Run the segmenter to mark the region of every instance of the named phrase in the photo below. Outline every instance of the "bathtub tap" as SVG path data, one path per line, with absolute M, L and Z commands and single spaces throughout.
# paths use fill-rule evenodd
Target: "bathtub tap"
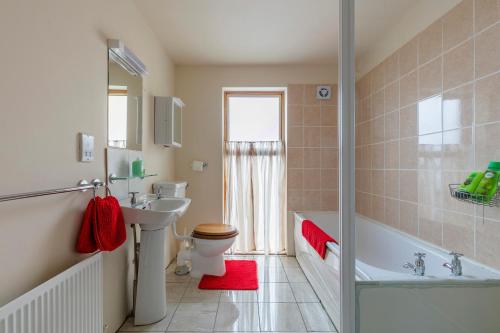
M 451 263 L 444 263 L 443 266 L 451 270 L 451 273 L 455 276 L 461 276 L 462 274 L 462 267 L 461 262 L 459 258 L 463 256 L 463 254 L 459 253 L 452 251 L 454 252 L 448 253 L 453 256 Z
M 427 254 L 418 252 L 414 254 L 416 256 L 415 263 L 416 264 L 412 264 L 408 262 L 403 265 L 404 266 L 402 267 L 407 269 L 412 270 L 415 275 L 424 276 L 425 272 L 425 263 L 423 259 L 426 255 Z

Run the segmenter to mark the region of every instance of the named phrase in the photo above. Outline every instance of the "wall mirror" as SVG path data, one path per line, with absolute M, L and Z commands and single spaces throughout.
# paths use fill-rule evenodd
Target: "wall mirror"
M 124 148 L 138 151 L 142 150 L 142 137 L 143 133 L 142 126 L 143 122 L 142 99 L 142 79 L 141 75 L 147 74 L 146 70 L 144 66 L 137 57 L 118 40 L 108 40 L 108 137 L 108 147 Z

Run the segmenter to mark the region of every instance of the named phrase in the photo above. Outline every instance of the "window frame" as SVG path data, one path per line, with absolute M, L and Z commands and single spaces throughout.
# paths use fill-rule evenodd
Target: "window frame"
M 279 90 L 271 90 L 267 91 L 263 90 L 250 90 L 248 91 L 224 91 L 224 142 L 229 142 L 227 135 L 228 131 L 228 127 L 229 97 L 263 97 L 270 96 L 279 97 L 279 141 L 284 142 L 284 132 L 285 130 L 284 125 L 285 95 L 285 91 Z

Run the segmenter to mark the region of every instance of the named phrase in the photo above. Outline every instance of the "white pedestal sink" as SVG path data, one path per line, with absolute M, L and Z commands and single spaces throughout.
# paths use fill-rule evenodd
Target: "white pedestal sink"
M 185 213 L 191 201 L 189 198 L 164 198 L 158 199 L 146 196 L 146 200 L 142 201 L 138 204 L 132 206 L 128 200 L 121 203 L 123 213 L 126 224 L 139 224 L 141 228 L 141 234 L 135 310 L 134 325 L 145 325 L 157 322 L 161 320 L 166 316 L 167 310 L 166 295 L 165 266 L 165 246 L 166 232 L 165 228 L 173 223 L 181 216 Z

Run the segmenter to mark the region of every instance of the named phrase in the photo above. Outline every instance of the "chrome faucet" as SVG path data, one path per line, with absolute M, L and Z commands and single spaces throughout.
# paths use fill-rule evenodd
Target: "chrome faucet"
M 409 262 L 405 263 L 403 266 L 403 268 L 411 270 L 415 275 L 424 276 L 425 272 L 425 263 L 423 258 L 427 255 L 423 253 L 418 252 L 413 254 L 416 256 L 415 263 L 413 264 Z
M 462 266 L 461 262 L 459 258 L 463 256 L 463 254 L 452 251 L 451 253 L 448 253 L 453 256 L 451 263 L 444 263 L 443 266 L 451 270 L 451 273 L 455 276 L 461 276 L 462 274 Z
M 161 197 L 161 190 L 158 186 L 155 190 L 155 193 L 156 197 L 158 200 L 161 199 L 162 195 Z
M 137 205 L 137 201 L 136 194 L 140 193 L 138 192 L 130 192 L 128 193 L 132 195 L 130 199 L 130 204 L 133 208 L 134 207 Z

